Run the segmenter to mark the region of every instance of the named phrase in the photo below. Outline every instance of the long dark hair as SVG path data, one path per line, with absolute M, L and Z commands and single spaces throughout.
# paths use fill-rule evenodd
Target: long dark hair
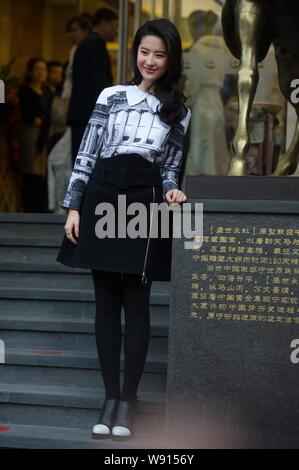
M 133 78 L 125 84 L 139 85 L 143 79 L 137 65 L 137 56 L 139 46 L 143 37 L 149 35 L 156 36 L 162 39 L 166 48 L 168 59 L 168 69 L 164 75 L 160 79 L 155 82 L 155 96 L 161 101 L 161 109 L 157 113 L 162 121 L 170 125 L 175 125 L 184 118 L 187 112 L 187 108 L 184 104 L 186 98 L 180 87 L 179 81 L 181 77 L 183 65 L 182 58 L 182 49 L 181 38 L 175 25 L 167 19 L 161 18 L 162 19 L 152 20 L 147 22 L 139 28 L 135 35 L 131 50 L 131 63 L 134 74 Z

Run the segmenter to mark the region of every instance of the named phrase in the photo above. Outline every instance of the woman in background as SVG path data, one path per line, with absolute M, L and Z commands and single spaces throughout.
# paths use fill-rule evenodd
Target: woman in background
M 50 125 L 50 114 L 52 95 L 45 85 L 47 77 L 47 66 L 44 60 L 40 58 L 31 58 L 27 65 L 27 71 L 25 79 L 19 91 L 20 109 L 21 116 L 20 149 L 20 171 L 23 175 L 22 198 L 23 208 L 24 212 L 48 212 L 47 195 L 47 144 Z

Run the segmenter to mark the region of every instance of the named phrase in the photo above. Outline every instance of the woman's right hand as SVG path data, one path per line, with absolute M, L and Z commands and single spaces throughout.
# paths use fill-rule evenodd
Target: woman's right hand
M 79 212 L 76 210 L 70 209 L 68 213 L 68 217 L 64 228 L 66 233 L 66 237 L 73 243 L 77 245 L 79 243 L 75 240 L 75 236 L 78 240 L 79 236 L 80 216 Z

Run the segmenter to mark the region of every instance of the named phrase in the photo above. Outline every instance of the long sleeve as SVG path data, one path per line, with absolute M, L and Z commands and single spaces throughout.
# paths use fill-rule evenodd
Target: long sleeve
M 176 126 L 171 129 L 170 133 L 165 145 L 162 150 L 163 156 L 163 162 L 160 167 L 163 189 L 163 195 L 165 202 L 166 200 L 165 196 L 167 192 L 173 189 L 178 189 L 178 176 L 182 161 L 184 137 L 187 131 L 191 116 L 191 112 L 188 107 L 186 115 Z
M 109 116 L 109 107 L 107 104 L 107 89 L 104 89 L 99 96 L 94 109 L 89 120 L 84 133 L 70 179 L 66 195 L 61 205 L 62 208 L 80 210 L 82 199 L 88 182 L 104 142 L 104 136 Z

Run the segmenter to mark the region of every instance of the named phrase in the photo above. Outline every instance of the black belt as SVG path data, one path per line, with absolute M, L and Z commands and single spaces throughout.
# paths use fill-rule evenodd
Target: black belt
M 127 188 L 130 186 L 146 186 L 161 185 L 161 179 L 160 170 L 158 167 L 146 168 L 142 168 L 127 166 L 123 166 L 111 168 L 103 166 L 96 166 L 91 174 L 90 178 L 97 181 L 101 183 L 110 183 L 122 188 Z

